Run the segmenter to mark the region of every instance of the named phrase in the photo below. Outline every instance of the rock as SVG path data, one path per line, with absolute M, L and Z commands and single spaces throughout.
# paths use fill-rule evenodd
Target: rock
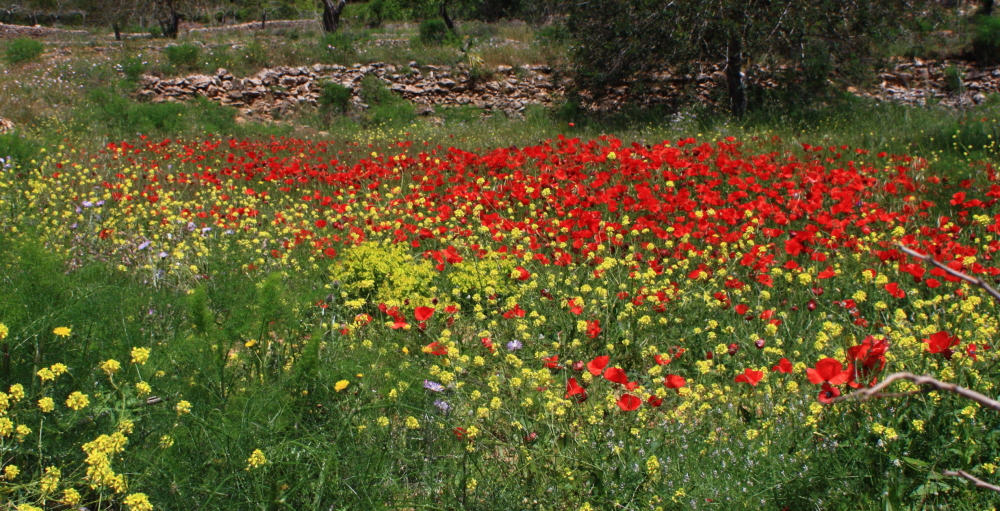
M 417 115 L 426 116 L 435 113 L 435 110 L 433 106 L 426 105 L 422 105 L 417 107 L 415 111 L 416 111 Z
M 4 134 L 12 131 L 15 127 L 14 123 L 8 119 L 0 117 L 0 134 Z
M 451 88 L 455 86 L 456 82 L 450 79 L 445 78 L 438 81 L 437 84 L 438 86 L 446 88 Z

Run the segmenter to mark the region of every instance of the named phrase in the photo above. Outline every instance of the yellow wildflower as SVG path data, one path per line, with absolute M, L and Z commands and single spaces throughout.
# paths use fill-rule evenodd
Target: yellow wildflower
M 124 502 L 129 508 L 132 511 L 150 511 L 154 508 L 149 501 L 147 495 L 143 493 L 135 493 L 127 496 Z
M 266 463 L 266 459 L 264 453 L 259 449 L 257 449 L 252 452 L 251 456 L 247 459 L 248 465 L 247 470 L 258 468 Z
M 67 327 L 58 327 L 53 330 L 53 334 L 60 337 L 64 338 L 70 336 L 71 332 L 71 328 Z
M 42 412 L 46 413 L 51 412 L 54 408 L 54 400 L 49 397 L 44 397 L 39 399 L 37 403 Z
M 339 392 L 343 390 L 348 387 L 349 383 L 349 381 L 345 380 L 341 380 L 337 382 L 336 383 L 334 387 L 334 388 L 336 392 Z
M 191 403 L 185 400 L 181 400 L 176 404 L 175 409 L 178 415 L 186 414 L 191 412 Z
M 150 354 L 150 350 L 147 348 L 139 348 L 133 347 L 131 351 L 131 359 L 132 363 L 136 364 L 143 365 L 148 361 Z
M 89 399 L 87 395 L 77 391 L 69 395 L 66 401 L 66 405 L 73 410 L 81 410 L 89 405 Z

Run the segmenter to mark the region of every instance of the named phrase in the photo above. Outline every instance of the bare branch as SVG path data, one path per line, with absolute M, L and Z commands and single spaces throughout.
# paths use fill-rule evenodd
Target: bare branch
M 1000 292 L 983 280 L 955 270 L 936 260 L 932 256 L 919 253 L 900 244 L 896 245 L 905 253 L 915 258 L 923 260 L 926 263 L 941 269 L 953 277 L 959 278 L 983 289 L 988 293 L 996 300 L 1000 303 Z
M 984 481 L 962 470 L 952 471 L 948 470 L 941 473 L 945 476 L 960 477 L 974 483 L 975 486 L 981 488 L 988 489 L 995 492 L 1000 492 L 1000 486 L 997 486 Z
M 882 396 L 881 391 L 897 380 L 908 380 L 918 385 L 925 386 L 924 393 L 938 390 L 952 392 L 996 411 L 1000 411 L 1000 402 L 974 391 L 953 384 L 940 381 L 929 376 L 920 376 L 907 372 L 889 374 L 882 382 L 870 388 L 864 389 L 832 399 L 830 404 L 853 399 L 864 401 L 874 397 Z

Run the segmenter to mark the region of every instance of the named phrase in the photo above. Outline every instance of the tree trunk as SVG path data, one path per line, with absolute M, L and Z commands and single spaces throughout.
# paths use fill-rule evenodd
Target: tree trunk
M 726 75 L 732 115 L 740 120 L 745 114 L 747 109 L 747 104 L 746 91 L 742 69 L 743 64 L 742 43 L 738 37 L 734 37 L 730 43 L 727 52 L 727 62 Z
M 266 28 L 267 14 L 266 12 L 262 14 L 261 28 L 262 30 Z
M 159 20 L 159 21 L 164 37 L 175 39 L 178 37 L 180 16 L 178 13 L 171 11 L 168 18 Z
M 334 0 L 322 0 L 323 6 L 324 7 L 322 19 L 324 32 L 332 33 L 337 31 L 339 24 L 339 18 L 343 9 L 346 4 L 346 0 L 338 0 L 335 5 Z
M 454 24 L 447 11 L 449 0 L 442 0 L 439 8 L 439 12 L 445 23 L 448 29 L 454 32 L 455 30 Z
M 987 16 L 991 16 L 994 5 L 994 0 L 981 0 L 979 9 L 977 11 L 977 15 Z
M 121 34 L 120 27 L 117 22 L 112 24 L 112 25 L 116 41 L 121 41 Z

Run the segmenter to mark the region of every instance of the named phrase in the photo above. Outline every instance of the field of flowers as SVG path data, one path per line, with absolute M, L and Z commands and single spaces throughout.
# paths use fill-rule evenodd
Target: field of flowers
M 227 140 L 208 136 L 200 140 L 148 140 L 109 144 L 96 154 L 68 146 L 51 147 L 35 169 L 9 165 L 0 170 L 0 319 L 2 492 L 11 509 L 443 509 L 987 509 L 1000 497 L 940 472 L 960 469 L 992 482 L 1000 461 L 998 414 L 950 394 L 928 393 L 865 401 L 830 401 L 902 369 L 996 394 L 998 307 L 983 291 L 901 252 L 899 244 L 930 255 L 951 268 L 995 282 L 1000 272 L 993 259 L 1000 248 L 1000 180 L 991 164 L 972 164 L 963 175 L 940 175 L 928 160 L 837 146 L 791 145 L 777 139 L 674 140 L 645 146 L 606 136 L 593 141 L 561 137 L 535 145 L 468 152 L 407 139 L 380 146 L 287 139 Z M 901 381 L 890 391 L 904 393 L 918 387 Z

